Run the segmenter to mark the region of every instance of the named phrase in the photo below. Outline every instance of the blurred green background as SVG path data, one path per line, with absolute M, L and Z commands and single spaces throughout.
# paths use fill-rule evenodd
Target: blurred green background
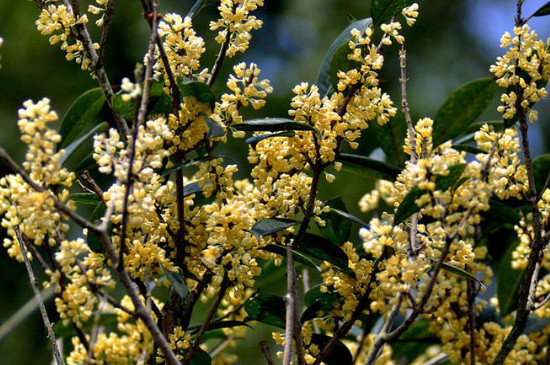
M 442 103 L 453 90 L 473 79 L 489 76 L 488 68 L 500 51 L 498 41 L 503 31 L 512 29 L 515 2 L 511 0 L 420 0 L 420 18 L 414 28 L 403 30 L 407 38 L 409 87 L 409 102 L 414 117 L 433 117 Z M 262 77 L 269 78 L 275 90 L 264 109 L 247 116 L 286 116 L 293 86 L 302 81 L 314 82 L 324 53 L 332 41 L 349 23 L 349 18 L 363 18 L 369 15 L 369 0 L 267 0 L 257 16 L 265 22 L 262 30 L 254 33 L 250 51 L 233 61 L 256 62 L 262 69 Z M 76 97 L 96 84 L 76 63 L 66 61 L 58 46 L 50 46 L 46 37 L 41 36 L 33 25 L 40 10 L 29 1 L 0 0 L 0 37 L 4 38 L 0 75 L 0 144 L 20 162 L 24 152 L 16 130 L 17 111 L 24 100 L 48 97 L 61 117 Z M 142 59 L 147 47 L 148 28 L 141 15 L 141 2 L 134 0 L 119 0 L 106 52 L 106 67 L 113 84 L 118 84 L 123 77 L 132 77 L 135 64 Z M 0 342 L 0 365 L 49 364 L 51 358 L 40 317 L 36 312 Z M 9 259 L 5 251 L 0 249 L 0 326 L 32 296 L 24 266 Z M 357 201 L 373 184 L 354 175 L 341 174 L 333 184 L 323 183 L 321 197 L 328 198 L 341 193 L 349 209 L 358 214 Z M 203 66 L 211 67 L 218 48 L 208 27 L 208 22 L 216 17 L 216 9 L 213 5 L 203 10 L 196 24 L 197 32 L 206 39 L 208 52 L 203 59 Z M 550 111 L 547 102 L 539 106 L 540 121 L 531 132 L 535 156 L 548 150 Z M 397 48 L 393 47 L 386 53 L 387 65 L 382 76 L 383 86 L 399 105 Z M 185 14 L 192 5 L 190 0 L 161 0 L 161 11 Z M 246 161 L 246 147 L 243 140 L 231 143 L 226 153 L 241 161 Z M 531 23 L 544 40 L 550 34 L 550 18 L 540 18 Z M 530 14 L 545 2 L 541 0 L 526 0 L 525 13 Z M 498 118 L 493 106 L 483 117 L 489 119 Z M 219 81 L 231 69 L 227 61 Z M 223 82 L 214 86 L 219 94 L 223 89 Z M 47 302 L 53 314 L 53 300 Z M 93 2 L 81 1 L 83 8 Z M 0 176 L 7 172 L 0 166 Z M 256 363 L 242 358 L 243 363 Z

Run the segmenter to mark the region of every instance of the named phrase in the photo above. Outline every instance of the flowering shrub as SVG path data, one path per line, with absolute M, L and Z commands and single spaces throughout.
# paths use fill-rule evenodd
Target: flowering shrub
M 41 10 L 36 27 L 100 84 L 74 101 L 57 132 L 51 125 L 59 120 L 48 99 L 26 101 L 18 112 L 21 141 L 28 146 L 24 162 L 18 164 L 0 148 L 0 157 L 14 172 L 0 179 L 0 212 L 7 235 L 3 242 L 9 256 L 26 264 L 39 303 L 41 286 L 55 288 L 56 315 L 40 307 L 57 364 L 232 364 L 239 360 L 239 340 L 259 322 L 272 326 L 273 344 L 260 344 L 267 364 L 275 364 L 271 348 L 283 364 L 424 364 L 536 364 L 548 361 L 550 324 L 550 256 L 546 247 L 550 238 L 549 156 L 531 157 L 528 135 L 529 123 L 538 120 L 534 105 L 545 97 L 550 73 L 550 43 L 540 40 L 527 23 L 531 17 L 549 15 L 550 4 L 524 19 L 520 0 L 513 34 L 506 33 L 500 42 L 506 53 L 489 68 L 493 76 L 470 82 L 452 94 L 434 119 L 412 120 L 408 107 L 406 41 L 401 28 L 414 25 L 420 9 L 413 1 L 372 0 L 371 17 L 355 21 L 330 46 L 315 84 L 296 84 L 287 118 L 242 119 L 243 108 L 262 109 L 273 88 L 261 74 L 261 65 L 237 62 L 224 82 L 217 77 L 236 54 L 247 51 L 253 33 L 263 25 L 255 14 L 264 0 L 218 0 L 219 19 L 209 22 L 220 50 L 211 69 L 201 63 L 207 44 L 193 29 L 193 21 L 208 1 L 199 0 L 187 15 L 158 13 L 158 0 L 142 0 L 145 19 L 150 28 L 149 48 L 133 79 L 121 79 L 121 90 L 115 93 L 103 67 L 103 47 L 113 14 L 114 0 L 97 0 L 85 10 L 76 1 L 34 0 Z M 333 183 L 342 168 L 378 178 L 374 188 L 358 202 L 368 221 L 349 214 L 340 199 L 322 201 L 317 197 L 321 178 Z M 385 63 L 384 52 L 388 47 L 399 47 L 401 101 L 397 103 L 381 88 L 379 74 Z M 228 139 L 248 136 L 248 162 L 253 166 L 248 179 L 236 179 L 237 165 L 216 153 Z M 494 276 L 488 244 L 503 225 L 513 226 L 517 234 Z M 266 270 L 283 265 L 287 277 L 285 297 L 264 294 Z M 371 130 L 386 158 L 382 162 L 353 152 L 366 129 Z M 502 121 L 476 122 L 500 87 Z M 96 43 L 87 29 L 91 18 L 103 33 Z M 69 337 L 72 346 L 60 351 L 54 338 Z M 48 280 L 37 285 L 34 270 L 42 270 Z M 213 84 L 226 85 L 221 96 L 212 91 Z M 319 272 L 310 282 L 307 269 Z M 84 205 L 94 205 L 93 213 L 85 213 Z M 358 230 L 358 241 L 353 239 L 352 228 Z M 206 313 L 196 312 L 206 302 Z M 406 342 L 419 342 L 413 350 Z

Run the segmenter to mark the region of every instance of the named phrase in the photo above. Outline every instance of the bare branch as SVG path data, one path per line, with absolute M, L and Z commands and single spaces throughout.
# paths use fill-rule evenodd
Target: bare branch
M 18 226 L 14 226 L 13 228 L 16 234 L 24 261 L 28 274 L 31 286 L 33 290 L 36 300 L 38 303 L 40 311 L 47 333 L 47 337 L 51 344 L 54 357 L 58 365 L 64 365 L 63 359 L 58 347 L 53 330 L 52 325 L 49 319 L 40 290 L 38 288 L 37 281 L 27 255 L 27 251 L 20 231 Z
M 271 354 L 270 349 L 266 341 L 261 341 L 260 344 L 261 349 L 266 359 L 267 363 L 267 365 L 274 365 L 274 362 Z

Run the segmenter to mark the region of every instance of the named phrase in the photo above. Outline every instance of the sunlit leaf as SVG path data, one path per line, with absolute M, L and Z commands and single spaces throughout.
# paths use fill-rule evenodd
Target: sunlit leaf
M 59 132 L 62 138 L 58 148 L 65 148 L 80 137 L 107 120 L 107 113 L 105 109 L 106 99 L 101 88 L 95 88 L 85 92 L 77 98 L 69 108 L 63 118 Z
M 481 115 L 493 99 L 497 90 L 497 85 L 492 78 L 483 78 L 471 82 L 454 91 L 444 103 L 435 116 L 433 130 L 433 143 L 435 147 L 446 141 L 456 138 Z
M 357 21 L 351 24 L 342 31 L 329 47 L 324 57 L 319 70 L 316 82 L 321 96 L 326 95 L 332 87 L 331 66 L 333 58 L 336 52 L 342 45 L 347 44 L 351 39 L 351 30 L 355 28 L 363 32 L 367 29 L 371 22 L 371 18 L 365 18 Z

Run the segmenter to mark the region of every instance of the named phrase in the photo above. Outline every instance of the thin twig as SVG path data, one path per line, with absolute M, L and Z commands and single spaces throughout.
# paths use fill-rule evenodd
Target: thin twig
M 55 335 L 45 307 L 44 302 L 37 284 L 37 280 L 35 276 L 31 265 L 27 256 L 27 251 L 20 231 L 18 226 L 14 226 L 13 228 L 16 234 L 24 261 L 28 274 L 30 283 L 40 310 L 41 315 L 47 332 L 47 337 L 52 347 L 53 355 L 58 365 L 64 365 L 63 359 L 56 342 Z
M 212 87 L 219 72 L 223 63 L 230 41 L 232 34 L 227 28 L 226 33 L 226 37 L 223 42 L 221 46 L 213 67 L 212 66 L 212 71 L 207 83 L 208 87 Z
M 475 332 L 476 316 L 475 318 L 476 310 L 475 301 L 476 293 L 475 282 L 472 280 L 467 280 L 468 311 L 469 330 L 470 338 L 470 365 L 476 365 L 475 347 L 476 343 L 476 330 Z
M 102 201 L 104 201 L 103 195 L 103 191 L 102 190 L 90 174 L 88 170 L 85 170 L 81 175 L 82 178 L 86 183 L 92 192 L 93 191 L 101 200 Z
M 186 356 L 182 364 L 183 365 L 188 365 L 199 348 L 200 343 L 203 336 L 206 331 L 210 325 L 215 314 L 225 294 L 226 290 L 228 286 L 228 279 L 227 272 L 224 276 L 222 283 L 219 290 L 218 295 L 197 333 L 193 344 Z
M 101 36 L 99 45 L 97 66 L 102 66 L 103 64 L 105 51 L 105 47 L 113 16 L 114 12 L 114 8 L 116 0 L 109 0 L 105 9 L 103 16 L 103 23 Z
M 271 354 L 270 349 L 266 341 L 261 341 L 260 344 L 261 349 L 266 359 L 267 363 L 267 365 L 274 365 L 274 362 Z
M 77 38 L 82 44 L 86 53 L 90 59 L 90 66 L 106 98 L 106 102 L 120 133 L 122 133 L 122 138 L 125 139 L 129 134 L 129 129 L 126 122 L 115 109 L 113 103 L 114 93 L 111 84 L 103 66 L 100 64 L 98 55 L 93 42 L 85 24 L 80 23 L 75 25 L 78 33 Z M 80 17 L 80 11 L 78 1 L 74 0 L 63 0 L 64 5 L 73 13 L 75 17 Z

